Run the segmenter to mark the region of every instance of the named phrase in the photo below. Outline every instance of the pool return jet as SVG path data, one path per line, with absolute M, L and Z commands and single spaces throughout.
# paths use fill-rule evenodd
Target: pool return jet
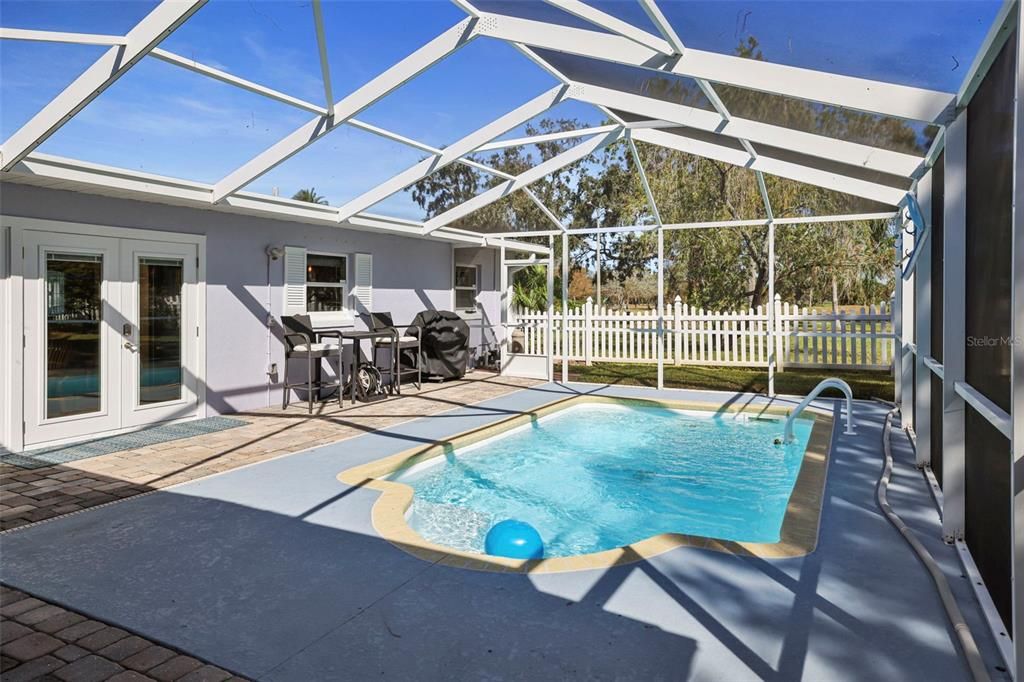
M 846 396 L 846 414 L 844 435 L 854 435 L 852 390 L 846 381 L 838 378 L 828 378 L 820 382 L 800 403 L 788 417 L 785 423 L 783 442 L 787 444 L 795 440 L 793 433 L 793 423 L 800 413 L 827 388 L 835 388 L 841 390 Z

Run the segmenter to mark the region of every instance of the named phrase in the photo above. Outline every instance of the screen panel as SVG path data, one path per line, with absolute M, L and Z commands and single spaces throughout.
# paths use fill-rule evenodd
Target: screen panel
M 969 105 L 967 115 L 966 264 L 966 381 L 1007 412 L 1010 406 L 1011 261 L 1012 219 L 1014 73 L 1016 42 L 1012 36 L 1003 47 Z
M 1011 258 L 1013 151 L 1013 117 L 1016 51 L 1016 36 L 1009 37 L 968 106 L 967 141 L 965 316 L 966 322 L 966 382 L 1006 411 L 1010 409 Z M 965 421 L 965 477 L 966 541 L 1005 624 L 1011 621 L 1010 534 L 1010 473 L 1011 453 L 1009 441 L 981 415 L 968 406 Z
M 842 108 L 765 92 L 757 91 L 714 82 L 715 90 L 733 116 L 889 150 L 915 155 L 924 155 L 938 131 L 936 126 Z
M 1012 543 L 1010 519 L 1010 473 L 1011 451 L 1010 442 L 984 417 L 968 406 L 965 411 L 965 539 L 987 588 L 1006 627 L 1011 628 L 1011 567 L 1010 548 Z

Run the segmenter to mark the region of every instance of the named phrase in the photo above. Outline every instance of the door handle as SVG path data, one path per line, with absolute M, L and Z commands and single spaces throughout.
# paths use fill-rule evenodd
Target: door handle
M 124 348 L 132 352 L 137 352 L 138 348 L 134 343 L 127 339 L 124 343 Z

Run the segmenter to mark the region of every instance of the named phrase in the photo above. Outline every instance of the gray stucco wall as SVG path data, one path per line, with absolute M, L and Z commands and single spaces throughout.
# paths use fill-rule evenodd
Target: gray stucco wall
M 211 413 L 228 413 L 280 403 L 280 391 L 266 378 L 268 341 L 267 312 L 279 319 L 282 310 L 283 259 L 271 263 L 268 291 L 266 246 L 271 245 L 303 246 L 307 249 L 341 253 L 372 253 L 374 309 L 391 311 L 396 321 L 408 321 L 425 308 L 449 309 L 452 304 L 452 247 L 450 243 L 283 221 L 6 183 L 0 185 L 0 210 L 5 215 L 204 235 L 207 239 L 206 262 L 207 298 L 207 400 Z M 481 248 L 474 256 L 484 265 L 480 285 L 485 289 L 496 283 L 494 250 Z M 283 348 L 276 325 L 270 339 L 270 362 L 283 363 Z M 493 292 L 483 292 L 488 317 L 497 320 Z
M 460 265 L 474 265 L 478 267 L 478 284 L 480 289 L 477 300 L 479 314 L 474 316 L 463 315 L 471 329 L 471 347 L 478 352 L 481 345 L 489 344 L 493 349 L 501 339 L 500 314 L 501 304 L 499 262 L 498 250 L 493 248 L 476 248 L 456 247 L 453 261 Z

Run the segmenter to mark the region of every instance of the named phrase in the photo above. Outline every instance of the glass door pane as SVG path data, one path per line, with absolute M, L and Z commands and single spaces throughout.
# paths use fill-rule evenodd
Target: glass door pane
M 102 320 L 101 289 L 103 282 L 103 255 L 47 253 L 45 266 L 46 324 L 46 418 L 51 419 L 86 413 L 97 412 L 102 409 L 101 382 L 101 330 Z
M 140 257 L 138 263 L 139 308 L 138 313 L 139 345 L 139 404 L 145 405 L 182 399 L 182 300 L 184 267 L 182 259 Z

